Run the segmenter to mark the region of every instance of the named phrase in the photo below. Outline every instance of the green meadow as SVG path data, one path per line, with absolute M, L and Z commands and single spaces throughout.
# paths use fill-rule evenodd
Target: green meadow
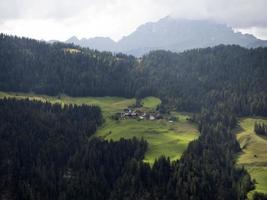
M 79 105 L 83 104 L 90 105 L 96 105 L 101 107 L 104 116 L 114 113 L 118 112 L 131 105 L 135 104 L 135 99 L 129 99 L 118 97 L 71 97 L 63 95 L 56 97 L 49 96 L 45 95 L 41 95 L 26 93 L 22 93 L 0 92 L 0 98 L 8 97 L 13 98 L 23 99 L 27 98 L 31 100 L 37 100 L 45 102 L 47 101 L 52 103 L 69 104 L 75 104 Z
M 142 98 L 141 103 L 143 108 L 148 109 L 155 109 L 161 102 L 162 101 L 158 98 L 154 97 L 147 97 L 143 99 Z
M 149 145 L 144 161 L 151 163 L 153 163 L 155 159 L 162 155 L 168 156 L 172 160 L 179 159 L 183 152 L 186 148 L 189 142 L 197 138 L 198 137 L 198 133 L 195 125 L 188 122 L 181 122 L 178 120 L 177 122 L 171 123 L 164 119 L 151 121 L 149 120 L 144 120 L 128 119 L 115 122 L 110 120 L 104 124 L 104 126 L 98 130 L 96 135 L 104 138 L 110 140 L 118 140 L 121 138 L 130 138 L 134 137 L 143 138 L 148 141 Z
M 238 156 L 237 161 L 237 165 L 243 165 L 247 169 L 251 176 L 256 182 L 256 186 L 255 191 L 261 192 L 263 193 L 267 193 L 267 137 L 257 135 L 254 131 L 254 126 L 255 122 L 260 123 L 267 123 L 267 118 L 254 117 L 252 118 L 240 118 L 240 127 L 237 131 L 237 138 L 240 144 L 242 151 Z M 253 190 L 250 194 L 250 198 L 252 196 Z
M 152 120 L 154 121 L 148 120 L 129 119 L 116 121 L 110 117 L 114 114 L 121 111 L 125 108 L 135 105 L 135 99 L 129 99 L 117 97 L 71 97 L 63 95 L 57 97 L 53 97 L 45 95 L 40 95 L 25 93 L 0 92 L 0 98 L 11 97 L 20 99 L 24 98 L 28 98 L 32 100 L 47 101 L 52 103 L 69 104 L 75 104 L 79 105 L 83 104 L 100 106 L 102 110 L 105 121 L 102 127 L 98 129 L 96 136 L 109 140 L 118 140 L 121 138 L 133 138 L 131 137 L 144 138 L 149 143 L 148 150 L 145 155 L 144 161 L 151 163 L 153 163 L 155 159 L 162 155 L 168 156 L 172 160 L 179 159 L 190 141 L 198 138 L 198 133 L 196 124 L 191 123 L 186 120 L 190 115 L 190 113 L 183 113 L 173 112 L 170 114 L 178 119 L 173 122 L 169 122 L 168 119 Z M 143 109 L 147 111 L 149 110 L 153 111 L 161 103 L 160 99 L 153 97 L 148 97 L 142 100 Z

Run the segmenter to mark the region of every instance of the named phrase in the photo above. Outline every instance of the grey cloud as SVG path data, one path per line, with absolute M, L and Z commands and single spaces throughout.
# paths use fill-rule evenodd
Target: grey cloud
M 84 30 L 86 26 L 95 29 L 99 29 L 100 24 L 106 27 L 107 23 L 116 23 L 117 27 L 121 29 L 122 34 L 129 33 L 130 29 L 151 20 L 155 21 L 169 14 L 174 17 L 178 18 L 195 19 L 208 19 L 229 25 L 237 29 L 246 29 L 257 26 L 258 30 L 267 28 L 267 0 L 0 0 L 0 24 L 10 24 L 9 20 L 24 20 L 25 24 L 28 19 L 33 20 L 50 20 L 54 23 L 63 24 L 74 27 L 79 23 L 79 32 L 83 31 L 88 33 L 89 29 Z M 118 36 L 118 30 L 114 30 Z M 100 21 L 100 23 L 95 21 Z
M 95 1 L 93 0 L 38 0 L 40 1 L 32 0 L 0 0 L 0 19 L 5 20 L 27 18 L 51 19 L 56 19 L 72 17 L 78 14 L 84 10 L 90 8 L 97 10 L 106 8 L 104 6 L 114 1 L 102 0 Z
M 0 1 L 0 21 L 1 21 L 8 19 L 12 19 L 17 18 L 21 15 L 19 14 L 20 10 L 18 4 L 18 0 L 13 0 L 7 1 L 9 0 L 2 0 L 4 1 Z
M 267 27 L 267 0 L 189 0 L 135 0 L 136 4 L 134 6 L 151 4 L 152 8 L 158 7 L 169 11 L 174 16 L 184 18 L 191 18 L 198 19 L 207 18 L 229 24 L 236 27 L 240 27 L 244 28 L 254 26 Z M 22 18 L 41 18 L 57 19 L 73 17 L 86 9 L 90 11 L 99 12 L 103 12 L 111 6 L 120 7 L 121 4 L 132 3 L 132 0 L 38 0 L 0 0 L 0 19 L 4 20 Z M 151 12 L 151 7 L 147 6 L 147 12 Z
M 265 0 L 208 0 L 196 1 L 188 0 L 187 5 L 191 2 L 192 7 L 191 9 L 187 7 L 187 15 L 192 18 L 196 19 L 203 18 L 210 19 L 236 27 L 245 28 L 254 26 L 265 27 L 267 26 L 267 1 Z M 177 7 L 173 9 L 173 15 L 177 17 L 183 17 L 180 11 L 183 6 L 184 1 L 180 2 L 182 4 L 177 4 Z

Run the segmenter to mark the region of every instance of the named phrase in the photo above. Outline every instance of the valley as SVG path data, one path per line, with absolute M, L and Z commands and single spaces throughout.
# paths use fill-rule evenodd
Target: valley
M 153 164 L 156 159 L 163 155 L 173 160 L 179 159 L 190 141 L 197 139 L 199 134 L 197 129 L 197 125 L 187 120 L 191 114 L 189 113 L 185 113 L 173 112 L 169 115 L 164 116 L 164 118 L 159 120 L 140 120 L 136 119 L 116 120 L 112 119 L 111 116 L 116 113 L 120 112 L 124 109 L 135 104 L 135 99 L 130 97 L 130 99 L 118 97 L 71 97 L 63 95 L 63 96 L 54 97 L 45 95 L 39 95 L 26 93 L 0 92 L 0 98 L 6 97 L 11 98 L 36 100 L 44 102 L 57 103 L 64 105 L 65 104 L 71 104 L 82 105 L 82 104 L 99 106 L 102 110 L 105 122 L 98 130 L 95 136 L 108 140 L 118 141 L 122 138 L 129 139 L 134 137 L 145 139 L 148 143 L 148 150 L 145 155 L 144 161 Z M 145 111 L 155 110 L 160 101 L 158 98 L 152 97 L 145 97 L 141 103 L 143 104 L 142 109 L 147 110 Z M 175 117 L 177 120 L 170 122 L 167 118 L 171 116 Z

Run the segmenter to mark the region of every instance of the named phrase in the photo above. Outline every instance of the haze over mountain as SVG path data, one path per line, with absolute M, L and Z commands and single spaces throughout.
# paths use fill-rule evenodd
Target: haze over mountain
M 65 42 L 70 43 L 72 43 L 78 45 L 82 47 L 89 47 L 93 49 L 97 49 L 101 51 L 116 51 L 116 42 L 111 39 L 112 38 L 106 37 L 100 37 L 88 38 L 90 39 L 83 38 L 80 40 L 75 36 L 74 36 L 70 38 Z
M 80 46 L 100 50 L 100 51 L 107 50 L 105 51 L 121 52 L 137 56 L 141 56 L 146 53 L 152 50 L 156 50 L 160 49 L 178 52 L 194 48 L 200 48 L 218 45 L 221 44 L 237 44 L 244 47 L 253 48 L 261 46 L 267 46 L 267 41 L 258 39 L 252 35 L 248 34 L 243 34 L 239 32 L 235 32 L 232 28 L 224 24 L 220 24 L 207 20 L 199 20 L 177 19 L 169 17 L 165 17 L 156 22 L 150 22 L 142 25 L 137 28 L 136 31 L 116 42 L 107 37 L 96 37 L 87 39 L 83 38 L 80 40 L 74 36 L 66 41 L 68 43 L 73 43 Z

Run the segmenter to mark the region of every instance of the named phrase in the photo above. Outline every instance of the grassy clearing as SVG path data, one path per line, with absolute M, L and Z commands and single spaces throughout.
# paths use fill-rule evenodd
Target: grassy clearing
M 262 118 L 257 117 L 253 118 L 242 118 L 240 121 L 240 128 L 237 132 L 237 138 L 239 142 L 243 152 L 238 155 L 237 162 L 238 165 L 244 165 L 252 177 L 252 178 L 256 180 L 256 191 L 260 192 L 267 193 L 267 137 L 257 135 L 254 131 L 254 126 L 255 122 L 266 123 L 267 125 L 267 118 Z M 253 191 L 249 194 L 252 195 Z
M 196 129 L 196 126 L 187 122 L 180 122 L 170 123 L 165 120 L 158 120 L 154 121 L 144 120 L 140 121 L 133 119 L 128 120 L 122 120 L 118 122 L 108 121 L 103 127 L 98 130 L 97 135 L 106 139 L 111 140 L 109 139 L 118 140 L 121 138 L 129 138 L 136 137 L 143 138 L 148 141 L 149 147 L 145 157 L 144 161 L 151 163 L 153 163 L 155 159 L 162 155 L 169 156 L 171 160 L 179 159 L 183 152 L 186 148 L 189 142 L 197 138 L 198 137 L 198 133 Z
M 71 97 L 67 96 L 53 97 L 45 95 L 40 95 L 25 93 L 12 93 L 0 92 L 0 98 L 9 97 L 14 97 L 19 99 L 23 99 L 28 98 L 32 100 L 37 100 L 45 102 L 47 101 L 52 103 L 69 104 L 75 104 L 79 105 L 83 104 L 90 105 L 95 105 L 100 106 L 102 110 L 105 117 L 117 112 L 118 112 L 127 107 L 134 104 L 135 103 L 135 99 L 129 99 L 118 97 Z
M 81 50 L 73 48 L 64 48 L 65 53 L 66 52 L 73 53 L 80 53 L 81 51 Z
M 161 102 L 162 101 L 158 98 L 154 97 L 147 97 L 141 100 L 141 105 L 142 103 L 143 108 L 148 109 L 155 109 Z
M 188 120 L 190 117 L 191 113 L 181 112 L 171 112 L 171 116 L 173 116 L 180 122 L 184 122 L 182 123 L 188 122 Z
M 153 163 L 155 159 L 162 155 L 169 156 L 172 160 L 179 159 L 183 152 L 187 147 L 188 143 L 198 137 L 198 132 L 195 124 L 190 123 L 185 119 L 189 117 L 189 114 L 173 112 L 171 115 L 178 117 L 179 121 L 171 123 L 164 119 L 151 121 L 149 120 L 140 120 L 132 119 L 116 121 L 111 119 L 111 117 L 114 113 L 119 112 L 128 107 L 134 105 L 136 99 L 128 99 L 117 97 L 69 97 L 67 96 L 53 97 L 45 95 L 41 95 L 20 93 L 10 93 L 0 92 L 0 98 L 7 97 L 14 97 L 19 99 L 26 98 L 63 104 L 75 104 L 79 105 L 83 104 L 92 105 L 97 105 L 101 107 L 105 120 L 104 125 L 97 131 L 96 136 L 98 136 L 108 140 L 112 139 L 117 141 L 121 138 L 130 138 L 134 137 L 143 138 L 148 141 L 149 145 L 147 153 L 145 155 L 145 162 Z M 160 103 L 160 99 L 153 97 L 143 99 L 144 109 L 149 110 L 154 110 Z

